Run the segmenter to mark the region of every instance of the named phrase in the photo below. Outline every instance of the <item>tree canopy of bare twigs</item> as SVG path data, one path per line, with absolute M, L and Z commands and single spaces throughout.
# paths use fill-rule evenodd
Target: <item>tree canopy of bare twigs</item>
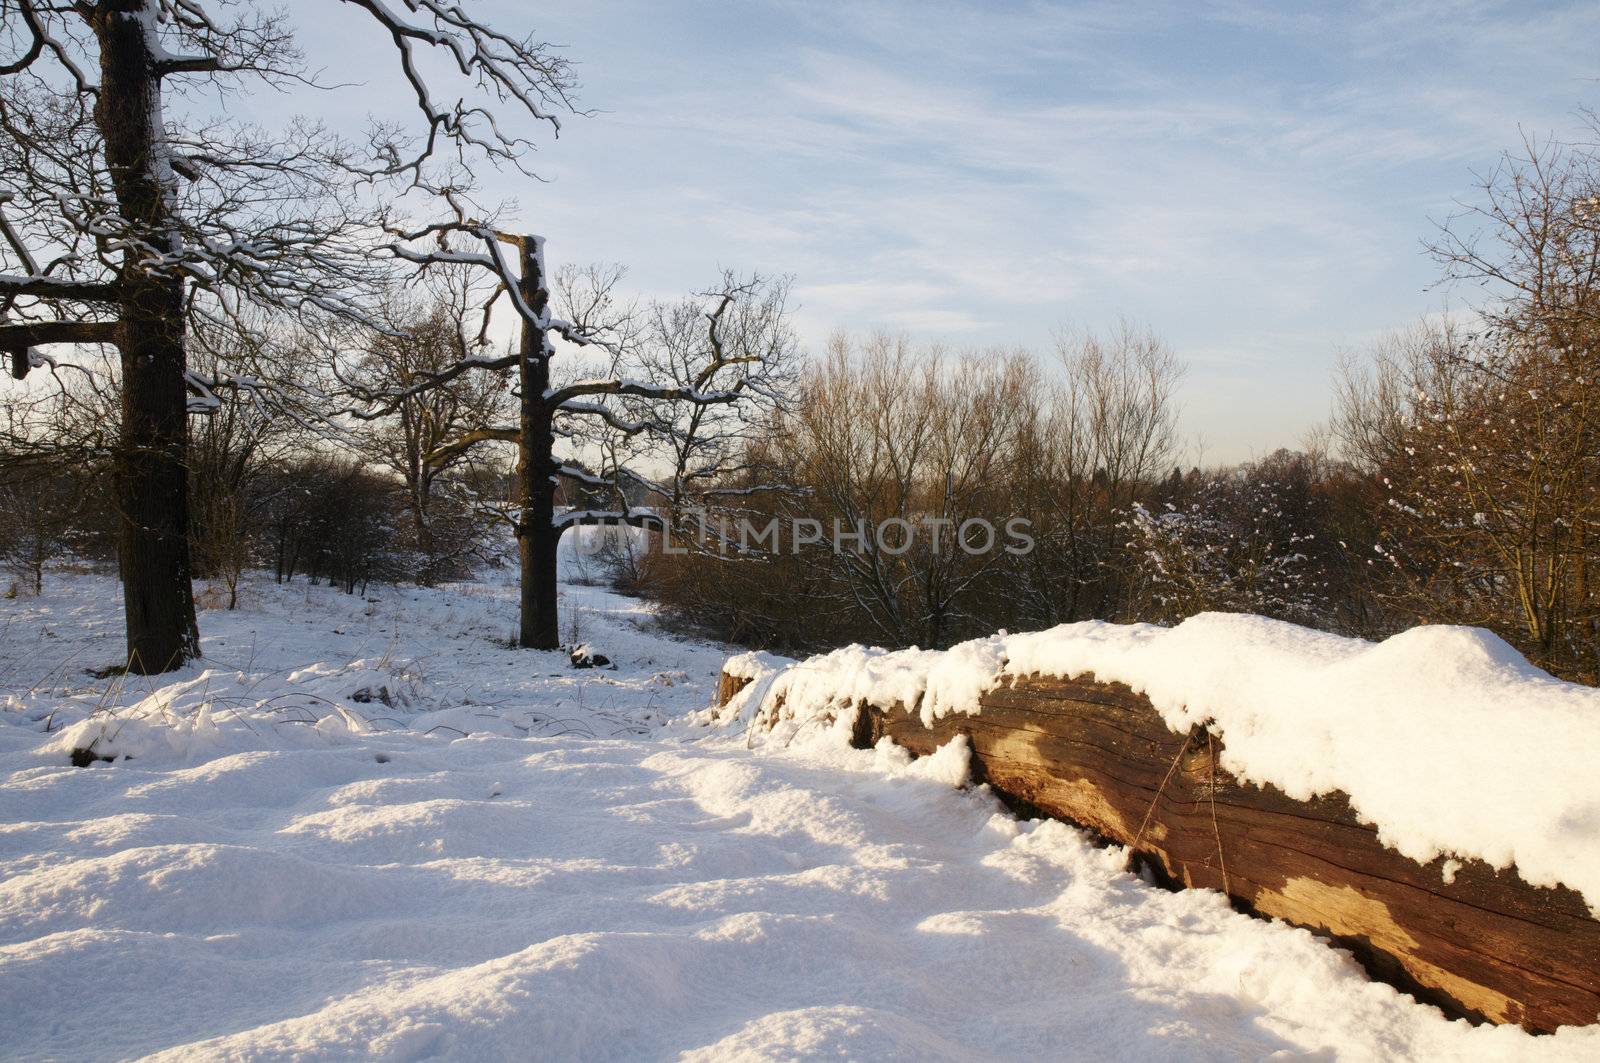
M 1600 511 L 1600 213 L 1600 165 L 1592 148 L 1530 141 L 1480 181 L 1476 197 L 1444 225 L 1429 247 L 1451 280 L 1482 287 L 1486 297 L 1472 326 L 1458 322 L 1399 333 L 1345 373 L 1337 419 L 1346 451 L 1373 475 L 1382 535 L 1372 566 L 1376 590 L 1405 619 L 1480 624 L 1503 634 L 1536 661 L 1557 673 L 1593 681 L 1599 673 L 1600 600 L 1590 578 Z
M 522 575 L 520 645 L 553 650 L 560 644 L 556 588 L 558 543 L 565 529 L 585 525 L 635 525 L 667 530 L 673 512 L 706 495 L 751 485 L 726 486 L 748 469 L 739 462 L 752 425 L 782 401 L 796 346 L 787 318 L 787 282 L 725 274 L 719 286 L 677 305 L 653 305 L 643 312 L 619 294 L 620 268 L 592 266 L 550 274 L 542 237 L 504 233 L 469 215 L 452 195 L 455 215 L 416 229 L 395 230 L 394 253 L 423 268 L 473 268 L 495 285 L 485 305 L 477 339 L 450 362 L 405 385 L 345 384 L 367 407 L 357 415 L 366 421 L 392 415 L 420 396 L 482 373 L 514 373 L 515 423 L 464 426 L 431 453 L 436 462 L 497 441 L 517 446 L 517 487 L 504 513 L 518 540 Z M 503 302 L 519 326 L 515 348 L 501 354 L 488 342 L 490 314 Z M 593 490 L 606 505 L 556 507 L 556 486 L 564 479 Z M 629 504 L 634 484 L 647 486 L 655 504 L 642 509 Z M 556 360 L 563 347 L 574 355 L 567 363 Z
M 329 316 L 374 323 L 375 294 L 393 265 L 388 232 L 408 205 L 448 189 L 457 202 L 471 196 L 471 170 L 481 164 L 526 168 L 532 127 L 555 128 L 571 103 L 573 79 L 566 60 L 534 38 L 504 33 L 476 17 L 459 0 L 341 0 L 355 17 L 350 45 L 387 53 L 416 104 L 413 120 L 377 125 L 354 137 L 302 118 L 270 130 L 207 112 L 212 100 L 287 86 L 320 86 L 298 49 L 286 16 L 255 3 L 217 0 L 4 0 L 0 61 L 0 345 L 16 378 L 38 369 L 89 368 L 70 353 L 71 345 L 112 344 L 119 352 L 118 502 L 131 669 L 162 672 L 199 653 L 189 581 L 185 471 L 186 413 L 214 408 L 219 388 L 265 391 L 306 374 L 293 363 L 274 381 L 249 366 L 221 365 L 203 374 L 187 358 L 186 333 L 195 323 L 238 323 L 251 309 L 300 319 Z

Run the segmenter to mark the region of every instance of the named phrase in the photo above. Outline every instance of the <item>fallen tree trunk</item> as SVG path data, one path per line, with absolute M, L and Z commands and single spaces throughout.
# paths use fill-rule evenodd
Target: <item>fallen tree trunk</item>
M 978 715 L 949 714 L 926 727 L 915 705 L 859 705 L 853 741 L 865 749 L 885 737 L 921 756 L 964 733 L 972 745 L 974 775 L 1024 815 L 1049 815 L 1087 828 L 1106 841 L 1130 847 L 1133 859 L 1170 887 L 1203 887 L 1223 891 L 1239 909 L 1310 929 L 1351 951 L 1370 973 L 1455 1016 L 1549 1032 L 1561 1025 L 1587 1025 L 1600 1018 L 1600 926 L 1577 891 L 1529 886 L 1513 870 L 1497 871 L 1480 860 L 1416 862 L 1381 844 L 1375 828 L 1358 820 L 1341 792 L 1301 802 L 1270 786 L 1245 785 L 1218 766 L 1222 740 L 1199 728 L 1186 735 L 1172 732 L 1147 699 L 1124 685 L 1036 676 L 1011 677 L 983 695 Z M 748 680 L 724 673 L 718 698 L 726 703 Z

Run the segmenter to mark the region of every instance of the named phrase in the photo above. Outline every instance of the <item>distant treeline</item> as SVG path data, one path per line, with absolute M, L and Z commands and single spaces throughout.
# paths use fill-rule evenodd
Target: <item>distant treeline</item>
M 1600 670 L 1600 597 L 1588 575 L 1600 566 L 1600 173 L 1594 150 L 1551 144 L 1511 158 L 1483 182 L 1474 208 L 1438 234 L 1431 249 L 1449 277 L 1481 284 L 1489 297 L 1458 321 L 1417 325 L 1350 356 L 1339 378 L 1330 424 L 1298 447 L 1226 469 L 1185 465 L 1176 414 L 1182 364 L 1161 338 L 1136 326 L 1063 338 L 1048 360 L 1018 350 L 952 354 L 889 336 L 839 337 L 756 419 L 731 424 L 708 455 L 685 451 L 670 486 L 649 486 L 648 461 L 625 450 L 640 428 L 616 418 L 611 435 L 570 441 L 604 476 L 579 472 L 566 486 L 566 504 L 657 513 L 687 554 L 660 550 L 661 534 L 614 529 L 595 565 L 624 586 L 657 599 L 675 622 L 729 641 L 788 651 L 818 650 L 853 641 L 938 648 L 976 635 L 1086 620 L 1172 622 L 1202 610 L 1241 610 L 1374 639 L 1422 622 L 1489 627 L 1553 674 L 1594 683 Z M 507 380 L 464 378 L 416 394 L 383 419 L 342 424 L 336 438 L 285 403 L 240 389 L 218 392 L 207 414 L 191 417 L 188 490 L 194 566 L 233 603 L 246 567 L 361 590 L 370 580 L 434 582 L 467 577 L 506 543 L 508 448 L 445 444 L 508 417 Z M 112 559 L 117 409 L 114 369 L 56 392 L 8 396 L 0 479 L 0 550 L 15 594 L 39 591 L 48 559 L 66 554 Z M 351 373 L 398 391 L 454 362 L 462 314 L 456 303 L 397 302 L 393 327 L 369 339 Z M 967 551 L 952 534 L 888 548 L 870 533 L 835 551 L 828 535 L 793 549 L 795 525 L 851 530 L 896 522 L 954 529 L 979 517 L 998 527 L 1025 520 L 1032 549 Z M 787 530 L 783 549 L 740 549 L 694 534 L 698 510 L 719 519 Z M 203 369 L 242 337 L 195 334 L 193 356 Z M 288 335 L 251 354 L 293 361 L 296 338 Z
M 881 337 L 856 350 L 844 339 L 806 376 L 790 413 L 769 428 L 753 449 L 793 490 L 752 494 L 743 505 L 748 518 L 875 523 L 887 517 L 1027 517 L 1038 547 L 1024 556 L 919 547 L 891 557 L 870 540 L 860 549 L 755 557 L 709 553 L 651 558 L 641 583 L 675 615 L 729 640 L 796 651 L 852 641 L 933 647 L 983 633 L 1091 619 L 1170 622 L 1202 610 L 1242 610 L 1374 639 L 1423 622 L 1486 626 L 1556 675 L 1593 683 L 1600 670 L 1600 509 L 1600 155 L 1591 146 L 1548 143 L 1508 156 L 1428 247 L 1446 275 L 1487 296 L 1464 317 L 1403 330 L 1345 359 L 1328 427 L 1302 448 L 1222 470 L 1176 467 L 1174 395 L 1181 365 L 1157 338 L 1134 328 L 1064 341 L 1051 368 L 1025 354 L 948 357 Z

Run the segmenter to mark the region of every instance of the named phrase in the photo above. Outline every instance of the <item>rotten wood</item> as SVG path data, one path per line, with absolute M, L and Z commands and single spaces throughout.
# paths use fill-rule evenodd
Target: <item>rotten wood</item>
M 1499 871 L 1480 861 L 1418 863 L 1382 845 L 1373 826 L 1360 821 L 1341 792 L 1299 802 L 1271 786 L 1246 785 L 1218 766 L 1223 741 L 1198 728 L 1186 735 L 1172 732 L 1147 699 L 1122 685 L 1035 675 L 1009 678 L 983 696 L 978 715 L 951 714 L 925 728 L 914 706 L 860 705 L 853 742 L 866 749 L 885 736 L 920 756 L 965 733 L 973 749 L 973 774 L 1022 814 L 1052 816 L 1086 828 L 1103 840 L 1130 847 L 1132 859 L 1169 887 L 1211 888 L 1225 893 L 1237 909 L 1312 930 L 1353 953 L 1370 973 L 1455 1016 L 1548 1032 L 1560 1025 L 1587 1025 L 1600 1019 L 1600 923 L 1573 889 L 1532 887 L 1511 869 Z M 748 680 L 724 674 L 718 701 L 732 697 Z

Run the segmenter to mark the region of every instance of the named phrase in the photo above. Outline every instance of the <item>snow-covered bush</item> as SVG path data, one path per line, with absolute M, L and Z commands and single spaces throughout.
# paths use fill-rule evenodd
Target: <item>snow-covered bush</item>
M 1451 277 L 1487 286 L 1493 297 L 1477 309 L 1477 320 L 1419 326 L 1376 343 L 1365 364 L 1346 372 L 1337 422 L 1345 449 L 1371 477 L 1379 538 L 1364 567 L 1395 628 L 1426 621 L 1488 626 L 1551 672 L 1592 682 L 1600 677 L 1600 588 L 1590 576 L 1600 562 L 1594 529 L 1600 521 L 1600 265 L 1600 154 L 1593 146 L 1531 143 L 1482 180 L 1476 199 L 1435 240 L 1431 249 Z
M 1162 504 L 1154 510 L 1136 502 L 1123 526 L 1129 534 L 1128 547 L 1138 571 L 1133 611 L 1142 619 L 1174 621 L 1211 610 L 1251 613 L 1313 624 L 1328 614 L 1328 580 L 1313 556 L 1317 533 L 1297 519 L 1290 504 L 1292 487 L 1250 466 L 1205 479 L 1188 499 Z

